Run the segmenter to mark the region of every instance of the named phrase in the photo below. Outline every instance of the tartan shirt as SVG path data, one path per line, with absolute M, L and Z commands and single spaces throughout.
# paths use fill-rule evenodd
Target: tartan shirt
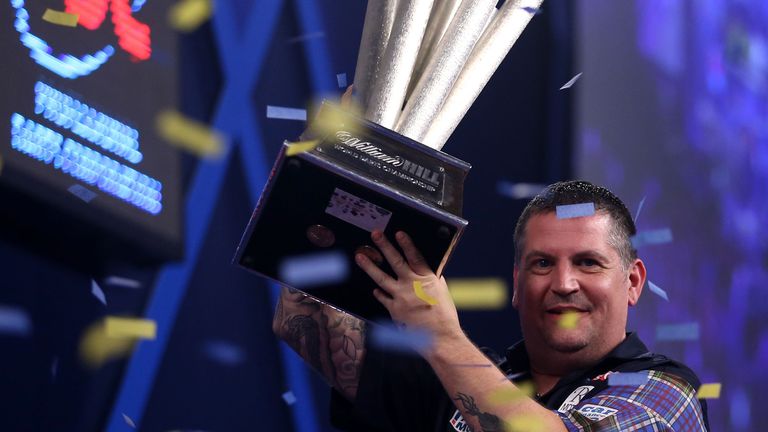
M 569 431 L 599 432 L 639 431 L 709 431 L 705 402 L 696 399 L 696 391 L 700 384 L 695 374 L 685 366 L 662 355 L 650 353 L 635 333 L 628 333 L 626 339 L 594 367 L 587 370 L 573 372 L 560 380 L 552 391 L 536 399 L 542 404 L 558 414 Z M 518 382 L 528 380 L 528 360 L 523 341 L 508 350 L 506 361 L 502 362 L 501 367 L 511 373 L 518 373 L 514 380 Z M 645 375 L 648 379 L 643 383 L 624 385 L 608 385 L 609 375 L 617 373 L 632 373 Z
M 694 373 L 685 366 L 664 356 L 651 353 L 634 333 L 628 333 L 624 341 L 592 368 L 575 372 L 561 378 L 552 390 L 535 400 L 558 414 L 569 431 L 603 432 L 646 431 L 700 432 L 709 430 L 705 402 L 696 399 L 695 394 L 700 382 Z M 334 389 L 331 402 L 331 423 L 339 429 L 347 431 L 365 431 L 466 432 L 470 429 L 428 364 L 421 358 L 380 351 L 367 343 L 367 353 L 360 379 L 360 384 L 355 402 L 350 404 Z M 502 358 L 487 350 L 483 350 L 513 382 L 520 383 L 531 380 L 529 360 L 523 341 L 506 350 L 506 356 Z M 608 376 L 617 373 L 645 373 L 649 379 L 643 384 L 608 386 Z

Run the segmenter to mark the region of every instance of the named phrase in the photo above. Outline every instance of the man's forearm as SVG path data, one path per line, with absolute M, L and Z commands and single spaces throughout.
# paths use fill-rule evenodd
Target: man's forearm
M 434 349 L 425 356 L 448 394 L 474 432 L 507 431 L 567 431 L 557 415 L 523 394 L 521 390 L 506 378 L 504 374 L 464 335 L 453 337 L 450 341 L 436 343 Z M 513 395 L 498 403 L 491 402 L 493 394 Z
M 350 400 L 354 400 L 364 357 L 364 341 L 366 328 L 364 322 L 343 312 L 321 303 L 301 292 L 283 287 L 273 322 L 273 331 L 281 338 L 311 366 L 324 377 L 329 384 L 334 387 Z

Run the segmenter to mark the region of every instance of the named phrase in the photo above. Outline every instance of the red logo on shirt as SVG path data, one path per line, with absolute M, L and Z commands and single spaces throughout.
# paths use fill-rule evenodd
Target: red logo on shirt
M 597 376 L 593 378 L 592 377 L 592 381 L 606 381 L 609 375 L 615 373 L 617 373 L 613 371 L 609 371 L 609 372 Z

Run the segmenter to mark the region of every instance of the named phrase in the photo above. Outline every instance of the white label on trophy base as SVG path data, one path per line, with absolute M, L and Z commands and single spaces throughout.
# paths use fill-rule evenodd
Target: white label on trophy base
M 336 217 L 369 232 L 376 230 L 384 231 L 391 217 L 392 213 L 361 198 L 355 196 L 338 188 L 336 188 L 326 208 L 326 213 Z

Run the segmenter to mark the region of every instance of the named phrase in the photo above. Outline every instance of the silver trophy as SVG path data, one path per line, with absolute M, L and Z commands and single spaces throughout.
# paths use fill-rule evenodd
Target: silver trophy
M 370 231 L 380 230 L 391 238 L 399 229 L 409 233 L 436 274 L 440 275 L 468 222 L 461 217 L 464 178 L 470 169 L 469 164 L 440 151 L 530 20 L 543 0 L 508 0 L 497 10 L 497 0 L 368 0 L 354 84 L 357 92 L 357 114 L 324 102 L 301 144 L 286 142 L 279 153 L 266 186 L 238 248 L 234 262 L 254 272 L 303 291 L 316 298 L 365 319 L 387 318 L 387 312 L 371 294 L 376 284 L 354 264 L 354 254 L 363 252 L 389 272 L 386 262 L 370 241 Z

